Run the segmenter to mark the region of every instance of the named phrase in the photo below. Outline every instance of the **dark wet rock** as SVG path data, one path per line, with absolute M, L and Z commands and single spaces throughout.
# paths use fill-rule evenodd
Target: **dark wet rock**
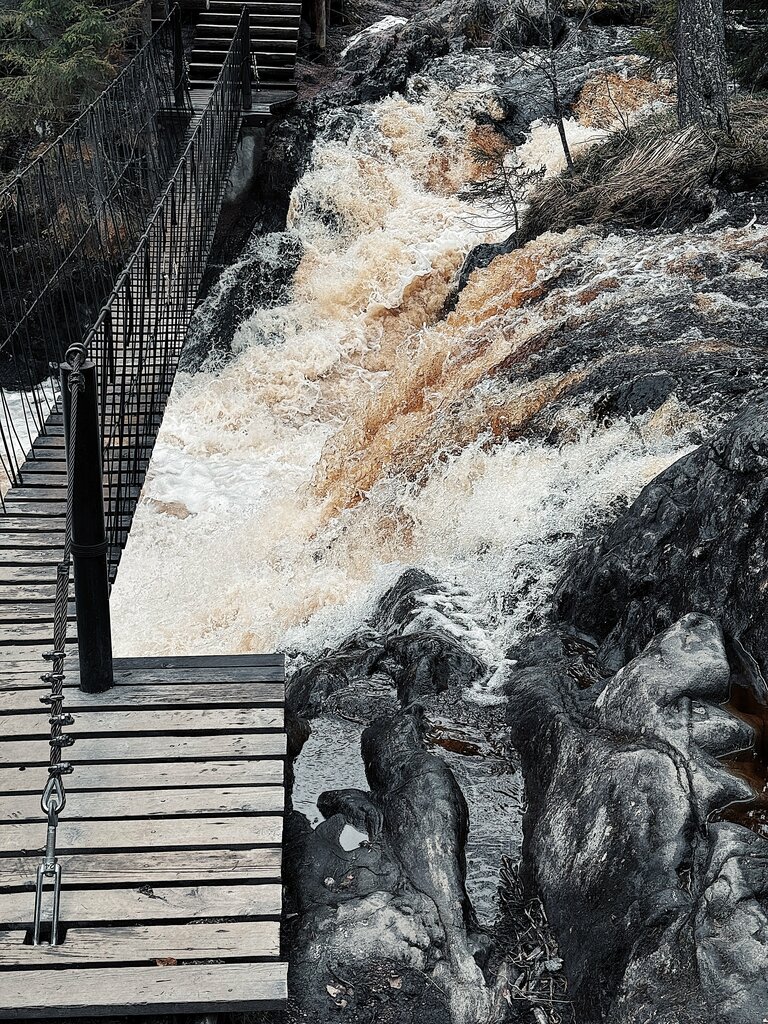
M 339 82 L 324 99 L 336 104 L 370 102 L 404 89 L 409 78 L 424 67 L 433 58 L 487 41 L 489 27 L 498 20 L 504 5 L 494 0 L 445 0 L 441 4 L 418 13 L 403 24 L 394 26 L 384 31 L 363 34 L 348 50 L 341 60 Z
M 768 186 L 761 184 L 758 188 L 717 193 L 715 212 L 704 229 L 709 231 L 719 230 L 727 224 L 735 226 L 744 226 L 750 223 L 768 224 Z
M 204 366 L 214 368 L 225 362 L 232 353 L 232 345 L 236 332 L 256 310 L 275 307 L 288 301 L 294 276 L 303 256 L 303 245 L 298 235 L 290 231 L 264 235 L 255 233 L 237 260 L 225 269 L 195 312 L 188 334 L 181 362 L 182 369 L 195 373 Z M 273 339 L 265 335 L 262 340 L 266 343 Z
M 503 51 L 534 47 L 542 47 L 548 45 L 550 30 L 555 44 L 560 43 L 567 26 L 567 21 L 560 9 L 550 7 L 541 0 L 535 0 L 525 4 L 511 4 L 494 23 L 492 31 L 492 40 L 494 49 Z
M 428 752 L 424 745 L 424 724 L 421 709 L 416 708 L 390 719 L 380 719 L 363 732 L 361 747 L 367 776 L 374 800 L 383 810 L 384 834 L 404 872 L 419 892 L 427 895 L 434 902 L 446 933 L 471 926 L 473 922 L 471 907 L 465 886 L 466 868 L 464 856 L 469 824 L 466 802 L 452 774 L 439 757 Z M 426 847 L 430 850 L 430 857 L 424 857 Z
M 394 666 L 392 675 L 401 704 L 406 706 L 415 700 L 447 691 L 452 688 L 463 688 L 486 675 L 487 666 L 455 638 L 437 629 L 403 636 L 393 636 L 386 641 L 386 652 Z
M 413 621 L 424 609 L 424 598 L 437 593 L 441 590 L 440 581 L 430 574 L 419 568 L 409 568 L 398 579 L 379 599 L 370 620 L 372 627 L 381 633 L 400 632 L 411 626 Z
M 318 811 L 327 819 L 340 814 L 346 822 L 362 833 L 366 833 L 371 843 L 381 836 L 383 822 L 383 815 L 378 805 L 367 792 L 356 789 L 330 791 L 320 794 L 317 803 Z
M 753 858 L 756 837 L 737 825 L 707 825 L 709 815 L 733 800 L 749 797 L 749 786 L 725 770 L 714 758 L 751 740 L 751 729 L 718 707 L 727 696 L 730 671 L 719 626 L 705 615 L 688 615 L 661 635 L 615 676 L 589 689 L 580 689 L 567 673 L 567 663 L 518 671 L 509 679 L 509 717 L 514 741 L 521 751 L 529 803 L 525 824 L 524 854 L 530 882 L 540 894 L 561 949 L 579 1020 L 584 1024 L 634 1024 L 638 1021 L 737 1024 L 761 1020 L 766 1002 L 766 985 L 758 937 L 768 935 L 768 856 Z M 734 943 L 727 940 L 741 926 L 746 932 Z
M 415 700 L 447 691 L 459 692 L 487 675 L 488 667 L 467 642 L 462 603 L 466 596 L 452 590 L 421 569 L 408 569 L 379 599 L 367 625 L 317 660 L 298 669 L 287 683 L 287 701 L 296 712 L 310 717 L 332 707 L 335 698 L 342 699 L 347 713 L 354 707 L 355 717 L 368 721 L 387 710 L 394 690 L 401 705 L 406 706 Z
M 326 653 L 320 658 L 299 669 L 288 679 L 286 689 L 286 702 L 296 713 L 310 717 L 318 714 L 334 694 L 358 682 L 367 680 L 372 674 L 383 649 L 380 635 L 374 630 L 361 630 L 343 642 L 335 649 Z
M 290 897 L 299 914 L 292 928 L 290 950 L 291 989 L 299 1009 L 319 1021 L 336 1020 L 339 1008 L 357 1010 L 360 1019 L 380 1022 L 425 1021 L 476 1024 L 486 1020 L 493 999 L 474 957 L 469 933 L 474 918 L 466 891 L 464 852 L 468 828 L 467 806 L 453 775 L 441 759 L 425 750 L 423 718 L 416 708 L 376 722 L 364 732 L 361 747 L 372 792 L 345 790 L 322 794 L 318 805 L 331 815 L 313 832 L 302 822 L 291 824 L 286 856 Z M 339 840 L 347 824 L 368 829 L 368 842 L 353 850 L 344 850 Z
M 297 104 L 290 115 L 275 121 L 269 128 L 265 142 L 265 153 L 261 170 L 264 180 L 264 187 L 275 203 L 287 210 L 291 191 L 308 168 L 317 127 L 317 110 L 315 104 L 308 102 Z
M 511 252 L 519 247 L 519 242 L 514 231 L 504 241 L 492 243 L 484 243 L 474 247 L 466 257 L 460 271 L 457 289 L 449 308 L 452 308 L 459 294 L 466 285 L 472 273 L 485 268 L 498 256 Z
M 678 378 L 665 369 L 660 371 L 642 374 L 620 383 L 605 394 L 595 407 L 595 413 L 598 418 L 618 416 L 627 417 L 658 409 L 678 389 Z
M 615 669 L 639 652 L 654 635 L 691 609 L 717 617 L 728 637 L 738 640 L 766 674 L 768 670 L 768 608 L 764 578 L 768 539 L 768 405 L 762 403 L 747 409 L 700 448 L 676 462 L 644 488 L 637 499 L 598 539 L 583 546 L 575 554 L 557 594 L 559 615 L 602 642 L 599 654 L 605 668 Z

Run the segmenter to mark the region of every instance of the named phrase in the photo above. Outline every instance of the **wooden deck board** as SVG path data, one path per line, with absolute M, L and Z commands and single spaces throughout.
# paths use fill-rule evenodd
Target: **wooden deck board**
M 38 798 L 47 776 L 47 711 L 38 701 L 45 689 L 38 676 L 45 664 L 31 651 L 6 664 L 0 678 L 0 1019 L 14 1018 L 22 1005 L 26 1016 L 252 1010 L 280 1005 L 286 999 L 286 965 L 280 961 L 281 870 L 284 805 L 284 659 L 280 655 L 117 660 L 115 686 L 103 695 L 79 691 L 76 656 L 70 662 L 65 694 L 76 723 L 66 730 L 77 739 L 65 753 L 76 769 L 66 780 L 68 800 L 59 824 L 57 850 L 62 870 L 61 945 L 33 947 L 28 940 L 34 909 L 33 882 L 47 834 Z
M 64 889 L 61 905 L 61 921 L 64 926 L 115 921 L 173 921 L 180 922 L 210 918 L 227 919 L 279 918 L 281 907 L 281 887 L 276 884 L 247 882 L 239 885 L 165 886 L 116 887 L 111 889 Z M 0 928 L 7 929 L 29 927 L 33 924 L 33 906 L 27 892 L 0 893 Z M 49 907 L 45 919 L 50 920 Z
M 0 1019 L 18 1019 L 19 1007 L 23 1006 L 25 1016 L 31 1018 L 50 1017 L 54 1006 L 58 1016 L 171 1013 L 194 1013 L 204 1006 L 211 1012 L 244 1012 L 281 1006 L 287 999 L 287 965 L 274 963 L 235 963 L 124 968 L 110 972 L 108 997 L 104 990 L 105 973 L 104 969 L 78 969 L 57 971 L 55 988 L 48 972 L 18 971 L 0 972 Z
M 44 968 L 69 966 L 80 967 L 92 964 L 140 964 L 164 959 L 179 962 L 207 959 L 276 959 L 279 953 L 279 923 L 275 921 L 207 924 L 196 922 L 192 925 L 133 925 L 129 927 L 72 927 L 67 929 L 65 941 L 54 947 L 35 946 L 25 943 L 26 931 L 0 932 L 0 967 L 33 967 Z
M 63 854 L 59 859 L 67 886 L 96 886 L 101 893 L 106 892 L 105 885 L 114 888 L 129 886 L 142 888 L 174 884 L 206 884 L 261 880 L 280 881 L 282 849 L 275 845 L 234 850 L 220 848 L 164 851 L 161 861 L 155 851 L 113 851 L 83 854 Z M 25 889 L 25 895 L 33 889 L 35 873 L 41 858 L 26 856 L 0 857 L 0 893 Z

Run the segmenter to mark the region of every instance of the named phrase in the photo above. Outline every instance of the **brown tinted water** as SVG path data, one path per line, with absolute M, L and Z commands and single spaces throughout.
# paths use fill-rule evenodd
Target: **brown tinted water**
M 754 800 L 736 802 L 723 809 L 716 817 L 721 820 L 738 823 L 768 838 L 768 705 L 757 698 L 752 688 L 735 682 L 732 686 L 729 700 L 724 706 L 727 711 L 751 725 L 756 733 L 753 747 L 725 758 L 724 762 L 729 769 L 743 778 L 751 785 L 755 793 Z

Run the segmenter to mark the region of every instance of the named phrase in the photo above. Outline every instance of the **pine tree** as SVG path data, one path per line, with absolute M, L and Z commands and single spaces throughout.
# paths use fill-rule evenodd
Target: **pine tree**
M 87 0 L 20 0 L 14 8 L 0 12 L 0 138 L 58 126 L 70 118 L 80 104 L 90 102 L 116 71 L 120 58 L 120 45 L 137 21 L 141 4 L 120 2 L 108 5 Z
M 682 127 L 697 124 L 707 128 L 730 132 L 730 126 L 727 98 L 728 66 L 726 50 L 723 0 L 679 0 L 676 43 L 678 87 L 678 119 Z

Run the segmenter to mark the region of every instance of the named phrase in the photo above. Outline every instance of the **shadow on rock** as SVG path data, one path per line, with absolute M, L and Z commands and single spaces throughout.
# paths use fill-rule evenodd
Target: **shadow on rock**
M 762 1021 L 768 1000 L 763 944 L 768 934 L 768 852 L 753 833 L 732 824 L 707 824 L 711 814 L 730 802 L 752 795 L 746 783 L 727 772 L 716 758 L 752 742 L 751 729 L 718 707 L 728 696 L 730 671 L 720 626 L 706 615 L 689 614 L 656 638 L 633 660 L 610 678 L 584 690 L 570 677 L 567 660 L 550 667 L 523 669 L 509 677 L 509 716 L 513 737 L 521 752 L 529 800 L 524 849 L 529 881 L 540 894 L 562 951 L 578 1017 L 582 1024 L 634 1024 L 639 1020 L 683 1024 L 705 1021 L 739 1024 Z
M 467 805 L 453 775 L 441 759 L 425 750 L 422 711 L 414 706 L 390 718 L 377 720 L 364 731 L 361 744 L 370 790 L 338 790 L 322 794 L 317 805 L 326 818 L 314 831 L 302 815 L 291 816 L 286 847 L 286 881 L 296 915 L 290 927 L 290 987 L 297 1010 L 317 1021 L 336 1019 L 341 1008 L 354 1016 L 349 1019 L 404 1024 L 410 1021 L 473 1024 L 504 1019 L 504 1004 L 488 986 L 475 958 L 484 944 L 474 930 L 474 917 L 466 889 L 464 851 L 468 830 Z M 359 846 L 345 850 L 342 835 L 350 826 L 367 836 Z

